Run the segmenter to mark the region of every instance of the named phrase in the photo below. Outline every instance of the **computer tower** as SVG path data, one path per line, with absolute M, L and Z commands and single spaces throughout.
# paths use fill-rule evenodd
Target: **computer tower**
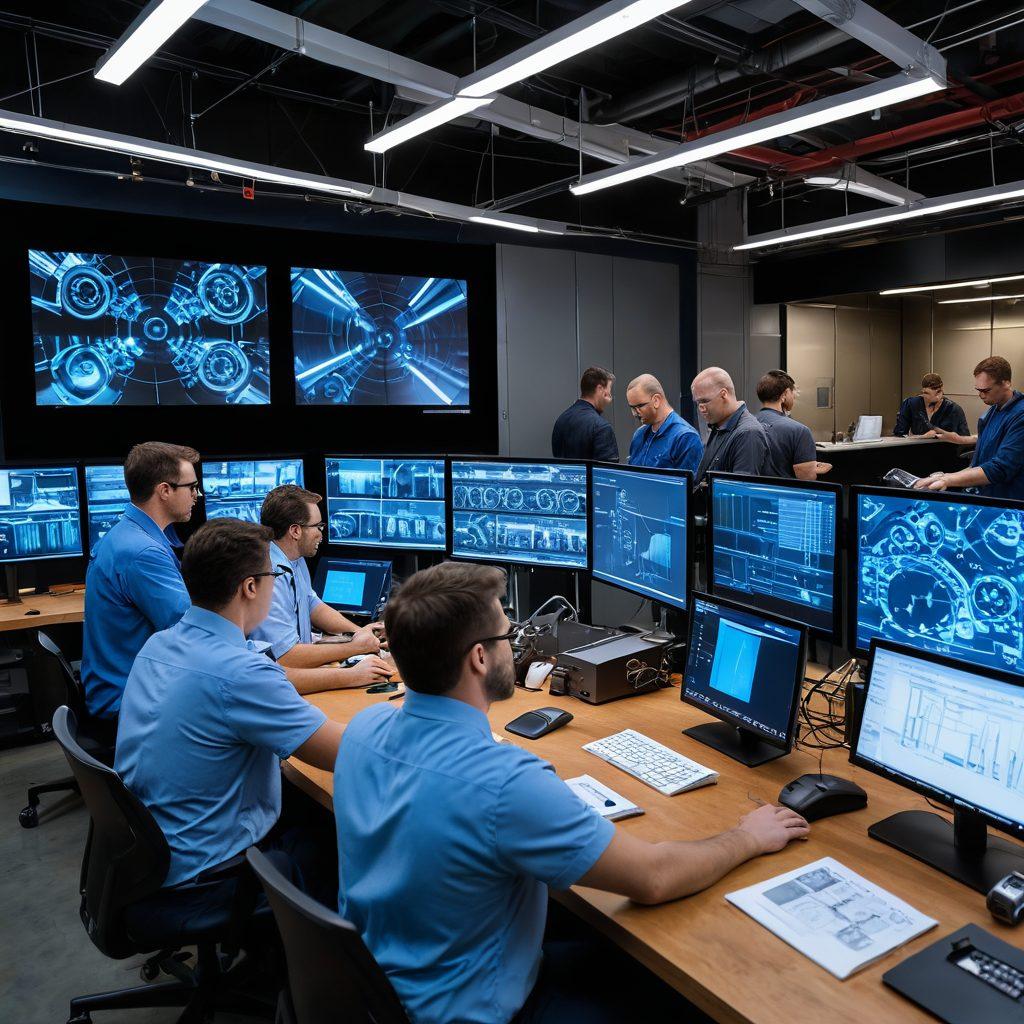
M 568 694 L 588 703 L 599 704 L 652 691 L 657 685 L 639 685 L 629 680 L 627 665 L 634 659 L 655 670 L 660 667 L 665 650 L 670 641 L 650 642 L 637 635 L 628 634 L 560 653 L 556 662 L 556 672 L 560 669 L 565 678 L 565 687 Z

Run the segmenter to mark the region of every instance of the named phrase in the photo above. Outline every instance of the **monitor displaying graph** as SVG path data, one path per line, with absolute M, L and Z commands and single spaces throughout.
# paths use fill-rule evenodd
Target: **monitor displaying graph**
M 77 469 L 72 467 L 0 468 L 0 562 L 13 562 L 49 558 L 79 556 L 83 554 Z

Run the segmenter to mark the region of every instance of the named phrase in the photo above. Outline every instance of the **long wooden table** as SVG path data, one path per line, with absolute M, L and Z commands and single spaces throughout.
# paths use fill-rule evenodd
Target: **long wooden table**
M 719 1022 L 761 1024 L 926 1022 L 934 1019 L 882 984 L 881 975 L 895 963 L 970 921 L 990 929 L 1007 941 L 1024 947 L 1024 933 L 997 925 L 986 912 L 983 896 L 867 836 L 868 825 L 901 809 L 928 809 L 923 798 L 849 764 L 845 750 L 825 753 L 823 770 L 855 779 L 870 795 L 867 809 L 815 822 L 808 842 L 795 842 L 782 852 L 750 861 L 701 894 L 653 908 L 637 905 L 624 898 L 581 887 L 553 895 Z M 700 838 L 732 827 L 759 801 L 775 801 L 783 785 L 800 774 L 818 770 L 818 756 L 800 751 L 753 770 L 679 733 L 682 729 L 710 719 L 680 701 L 677 687 L 600 706 L 518 690 L 512 700 L 493 706 L 490 716 L 493 731 L 550 761 L 563 779 L 588 773 L 646 809 L 646 814 L 617 825 L 651 841 Z M 809 863 L 828 855 L 938 920 L 939 926 L 842 983 L 724 900 L 725 894 Z M 581 749 L 583 743 L 632 727 L 720 772 L 719 784 L 668 798 Z M 569 725 L 532 743 L 505 732 L 504 725 L 529 707 L 562 705 L 576 717 Z M 293 759 L 283 765 L 285 777 L 330 810 L 332 806 L 332 776 Z M 357 691 L 334 691 L 309 698 L 332 718 L 344 723 L 370 703 L 388 698 Z
M 84 589 L 69 593 L 55 594 L 25 595 L 20 603 L 11 604 L 5 600 L 0 602 L 0 632 L 22 629 L 34 629 L 61 623 L 83 622 L 84 618 L 84 595 Z M 38 615 L 28 613 L 32 611 L 39 611 Z

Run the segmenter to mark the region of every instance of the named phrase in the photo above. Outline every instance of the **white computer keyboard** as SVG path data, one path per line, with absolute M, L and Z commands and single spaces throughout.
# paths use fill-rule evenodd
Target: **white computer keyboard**
M 719 773 L 692 760 L 636 731 L 628 729 L 607 737 L 585 744 L 583 748 L 668 796 L 717 782 Z

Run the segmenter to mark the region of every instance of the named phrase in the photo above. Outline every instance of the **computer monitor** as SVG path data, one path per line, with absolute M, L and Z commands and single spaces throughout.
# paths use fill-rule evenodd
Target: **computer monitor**
M 1011 870 L 1024 871 L 1024 846 L 988 835 L 987 826 L 1024 840 L 1024 678 L 1013 673 L 960 662 L 944 656 L 877 639 L 872 642 L 864 705 L 851 753 L 852 763 L 953 808 L 954 822 L 924 810 L 902 811 L 871 826 L 868 834 L 928 864 L 984 894 Z
M 278 459 L 207 461 L 201 463 L 202 484 L 206 519 L 232 518 L 258 523 L 262 504 L 268 493 L 276 487 L 287 484 L 304 485 L 303 461 L 297 458 L 289 459 Z
M 588 569 L 587 486 L 587 465 L 568 462 L 454 457 L 449 460 L 452 516 L 449 553 L 453 558 L 584 570 Z
M 808 627 L 818 636 L 837 642 L 841 639 L 842 574 L 840 545 L 838 540 L 842 498 L 842 485 L 816 482 L 710 473 L 708 583 L 710 593 L 787 617 Z
M 592 491 L 591 508 L 592 578 L 682 610 L 688 607 L 690 557 L 688 517 L 690 475 L 682 471 L 594 464 L 591 469 Z
M 796 717 L 805 668 L 806 634 L 804 628 L 784 619 L 715 597 L 695 593 L 692 601 L 686 664 L 681 687 L 681 699 L 721 720 L 683 730 L 685 734 L 749 766 L 756 766 L 788 754 L 795 740 Z
M 880 439 L 883 425 L 883 417 L 879 415 L 860 415 L 858 419 L 852 440 L 854 443 L 876 441 Z
M 443 459 L 418 456 L 407 457 L 357 458 L 335 456 L 326 458 L 328 542 L 333 545 L 443 551 L 445 547 L 446 516 L 445 505 L 445 471 Z
M 107 465 L 85 465 L 85 493 L 89 551 L 91 556 L 99 542 L 120 519 L 130 501 L 124 478 L 122 463 Z
M 390 593 L 392 574 L 392 562 L 381 560 L 347 560 L 324 557 L 318 563 L 313 587 L 325 603 L 346 615 L 371 618 L 377 615 Z
M 0 467 L 0 563 L 8 564 L 36 560 L 79 556 L 83 555 L 78 478 L 75 466 L 47 467 L 9 467 Z
M 969 495 L 854 486 L 850 496 L 850 621 L 848 647 L 859 656 L 866 656 L 873 638 L 888 640 L 988 667 L 1024 673 L 1024 503 Z

